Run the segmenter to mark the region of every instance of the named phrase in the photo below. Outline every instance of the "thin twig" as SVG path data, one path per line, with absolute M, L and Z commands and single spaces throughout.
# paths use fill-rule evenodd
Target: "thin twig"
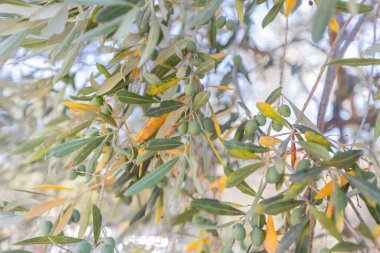
M 335 40 L 329 51 L 323 64 L 320 69 L 319 73 L 312 88 L 310 93 L 306 100 L 304 105 L 300 113 L 297 118 L 296 123 L 299 123 L 303 116 L 305 111 L 309 104 L 317 88 L 321 78 L 327 66 L 327 64 L 330 60 L 333 55 L 335 49 L 342 38 L 345 30 L 354 17 L 354 15 L 351 15 L 347 20 L 339 31 Z M 362 3 L 366 1 L 364 0 L 363 0 Z
M 288 17 L 286 17 L 285 30 L 285 39 L 283 49 L 283 53 L 281 61 L 281 65 L 280 70 L 281 68 L 280 75 L 279 86 L 282 87 L 283 87 L 284 72 L 285 68 L 285 60 L 287 48 L 288 42 L 288 32 L 289 28 L 288 23 Z

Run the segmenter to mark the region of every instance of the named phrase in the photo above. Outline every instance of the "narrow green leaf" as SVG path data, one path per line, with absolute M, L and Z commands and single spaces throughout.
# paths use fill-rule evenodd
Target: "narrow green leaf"
M 36 147 L 43 143 L 46 139 L 46 137 L 42 136 L 43 137 L 38 137 L 30 140 L 26 142 L 21 145 L 16 149 L 11 152 L 10 155 L 20 154 L 34 149 Z
M 0 62 L 4 61 L 7 57 L 11 56 L 12 53 L 18 48 L 25 38 L 28 33 L 28 31 L 23 31 L 25 32 L 16 33 L 12 35 L 0 42 Z
M 196 14 L 194 18 L 188 25 L 189 28 L 191 29 L 199 25 L 205 24 L 206 23 L 214 16 L 215 12 L 222 2 L 222 0 L 211 0 L 208 4 L 201 12 Z
M 378 111 L 377 115 L 374 129 L 374 136 L 373 141 L 376 141 L 380 135 L 380 114 Z
M 373 9 L 373 7 L 372 6 L 358 3 L 354 3 L 355 6 L 358 14 L 368 13 L 372 11 Z M 347 13 L 351 13 L 350 6 L 349 8 L 350 3 L 341 1 L 338 1 L 336 4 L 336 9 L 339 11 Z
M 72 153 L 83 146 L 93 141 L 98 137 L 94 137 L 96 138 L 90 138 L 73 140 L 62 144 L 60 144 L 50 149 L 45 153 L 45 157 L 47 158 L 54 157 L 62 157 L 71 153 Z
M 272 104 L 281 96 L 282 92 L 282 87 L 280 87 L 272 91 L 270 95 L 267 97 L 266 101 L 268 104 Z
M 314 180 L 315 178 L 319 176 L 319 175 L 323 170 L 322 168 L 314 167 L 311 168 L 297 172 L 290 177 L 290 181 L 293 183 L 305 181 L 309 181 L 310 179 Z
M 244 0 L 235 0 L 235 5 L 238 18 L 240 23 L 243 23 L 244 21 Z
M 202 91 L 204 92 L 200 92 L 194 97 L 193 108 L 196 112 L 197 111 L 202 107 L 206 105 L 211 95 L 212 94 L 208 91 Z
M 258 146 L 251 143 L 246 143 L 235 141 L 224 141 L 223 143 L 228 152 L 228 154 L 234 157 L 241 158 L 245 158 L 249 159 L 252 158 L 256 159 L 259 158 L 255 155 L 258 153 L 264 153 L 270 151 L 270 149 L 262 146 Z
M 342 169 L 345 169 L 350 168 L 355 165 L 358 160 L 362 155 L 362 151 L 360 150 L 350 150 L 342 152 L 337 152 L 333 157 L 331 160 L 324 162 L 326 161 L 321 162 L 322 167 L 323 166 L 330 166 Z
M 96 245 L 98 241 L 98 240 L 100 236 L 101 229 L 102 223 L 102 216 L 98 207 L 94 204 L 92 206 L 93 227 L 94 241 Z
M 151 15 L 149 26 L 150 26 L 147 43 L 144 51 L 142 55 L 138 64 L 138 68 L 142 68 L 141 67 L 149 58 L 152 54 L 156 48 L 159 41 L 160 33 L 160 27 L 159 22 L 155 14 L 155 12 L 154 11 Z
M 293 243 L 295 243 L 299 241 L 297 240 L 301 237 L 304 230 L 309 221 L 308 218 L 305 218 L 299 223 L 294 226 L 291 227 L 288 232 L 284 235 L 279 244 L 276 252 L 287 252 L 287 251 Z
M 66 236 L 44 236 L 40 237 L 37 237 L 28 239 L 15 243 L 15 245 L 25 245 L 44 244 L 63 244 L 76 243 L 82 241 L 83 241 L 83 239 L 70 237 Z
M 380 204 L 380 189 L 374 184 L 364 180 L 361 178 L 356 176 L 352 176 L 347 174 L 343 174 L 350 182 L 353 186 L 354 186 L 366 197 L 373 200 L 374 201 L 378 204 Z
M 57 136 L 56 139 L 60 141 L 60 140 L 64 140 L 66 138 L 71 137 L 78 133 L 82 130 L 88 127 L 92 124 L 92 121 L 90 120 L 75 126 L 67 131 Z
M 201 64 L 199 66 L 195 72 L 194 74 L 196 75 L 200 75 L 204 74 L 209 71 L 215 68 L 215 60 L 211 59 L 209 59 L 207 60 Z
M 335 7 L 337 1 L 335 0 L 319 0 L 318 3 L 317 10 L 313 18 L 312 29 L 312 39 L 315 43 L 321 40 L 323 36 L 323 34 L 328 24 L 329 24 L 334 13 Z
M 214 199 L 195 199 L 191 201 L 191 206 L 195 208 L 212 214 L 221 215 L 244 215 L 245 213 L 227 204 L 226 204 Z
M 158 138 L 160 139 L 155 139 L 149 142 L 148 146 L 144 149 L 151 151 L 169 150 L 174 149 L 183 145 L 184 145 L 183 143 L 175 139 L 163 138 Z
M 363 244 L 357 244 L 352 242 L 344 241 L 343 241 L 338 243 L 331 248 L 329 252 L 351 252 L 364 249 L 367 247 Z
M 164 114 L 166 114 L 176 110 L 180 108 L 185 105 L 184 103 L 173 100 L 166 100 L 162 102 L 161 102 L 159 106 L 157 107 L 150 108 L 145 114 L 146 116 L 151 117 L 158 117 Z
M 262 28 L 264 28 L 268 25 L 273 21 L 280 11 L 283 5 L 284 1 L 285 0 L 281 0 L 272 7 L 264 18 L 262 22 Z
M 234 171 L 229 175 L 228 176 L 226 182 L 226 187 L 228 188 L 233 187 L 241 183 L 246 178 L 257 170 L 261 168 L 266 164 L 262 162 L 263 163 L 257 163 L 248 165 L 244 167 L 240 168 L 235 171 Z
M 265 209 L 265 213 L 272 215 L 276 215 L 290 210 L 295 208 L 296 207 L 305 203 L 305 201 L 301 200 L 281 200 L 273 202 L 272 203 L 268 205 Z
M 345 58 L 347 59 L 342 59 L 334 60 L 328 63 L 327 65 L 338 65 L 355 66 L 362 66 L 375 65 L 379 65 L 380 63 L 380 59 L 372 58 Z
M 317 210 L 314 206 L 310 206 L 310 210 L 312 214 L 318 221 L 322 226 L 325 229 L 333 236 L 340 241 L 344 240 L 343 239 L 341 234 L 337 228 L 334 222 L 335 221 L 333 221 L 327 217 L 326 217 L 324 213 Z
M 142 96 L 135 93 L 121 90 L 122 91 L 117 92 L 116 95 L 117 99 L 121 102 L 129 104 L 144 104 L 159 103 L 159 101 L 147 96 Z
M 75 166 L 79 164 L 87 158 L 95 148 L 96 148 L 101 144 L 105 137 L 100 137 L 93 140 L 93 141 L 87 144 L 82 148 L 80 153 L 76 156 L 73 162 L 73 166 Z
M 329 153 L 327 149 L 323 146 L 319 144 L 313 142 L 299 141 L 298 143 L 301 145 L 308 154 L 315 158 L 321 159 L 325 161 L 329 161 L 331 158 Z
M 242 181 L 242 182 L 236 185 L 236 186 L 241 192 L 251 196 L 256 196 L 256 192 L 244 181 Z M 233 172 L 232 169 L 227 166 L 225 166 L 224 169 L 224 171 L 227 176 L 227 177 Z
M 178 160 L 179 158 L 177 157 L 166 163 L 160 166 L 145 176 L 135 183 L 130 187 L 127 190 L 124 194 L 124 196 L 130 196 L 143 190 L 154 186 L 164 178 L 165 176 L 175 164 Z

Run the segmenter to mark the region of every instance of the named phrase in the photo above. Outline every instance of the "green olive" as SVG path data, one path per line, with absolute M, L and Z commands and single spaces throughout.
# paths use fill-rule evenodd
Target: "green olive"
M 105 102 L 101 108 L 101 112 L 108 115 L 112 115 L 112 107 L 108 104 L 106 103 Z
M 203 121 L 203 126 L 205 130 L 209 132 L 213 132 L 215 129 L 214 123 L 212 119 L 210 118 L 205 118 Z
M 67 179 L 72 180 L 76 179 L 78 175 L 78 173 L 76 169 L 75 168 L 71 168 L 67 173 L 66 175 Z
M 239 55 L 235 55 L 233 58 L 233 60 L 234 64 L 238 67 L 242 65 L 242 57 Z
M 261 114 L 259 114 L 255 116 L 255 120 L 256 120 L 259 126 L 264 126 L 266 123 L 266 117 L 263 115 Z
M 279 173 L 274 165 L 268 167 L 265 174 L 266 181 L 269 183 L 275 184 L 279 182 L 281 180 L 281 176 L 283 176 Z
M 283 126 L 283 125 L 275 121 L 272 121 L 272 129 L 277 132 L 280 132 L 282 130 Z
M 99 106 L 103 105 L 104 101 L 103 97 L 99 96 L 96 96 L 92 98 L 92 104 L 95 106 Z
M 84 176 L 86 171 L 86 166 L 83 164 L 79 164 L 81 165 L 78 165 L 77 169 L 76 169 L 79 176 Z
M 122 200 L 124 204 L 129 205 L 132 203 L 132 197 L 130 196 L 126 197 L 123 197 Z
M 185 122 L 182 123 L 182 124 L 178 126 L 178 131 L 180 135 L 184 135 L 187 134 L 188 130 L 188 125 L 189 125 L 187 121 Z
M 281 115 L 285 117 L 289 117 L 291 115 L 291 111 L 289 106 L 284 104 L 280 106 L 278 110 L 278 111 Z
M 189 123 L 188 131 L 190 135 L 198 135 L 201 131 L 201 126 L 199 122 L 197 121 L 193 121 Z
M 190 84 L 186 84 L 185 87 L 185 92 L 186 96 L 189 96 L 190 97 L 195 95 L 196 93 L 197 95 L 198 89 L 197 85 L 193 83 L 188 83 Z
M 87 241 L 82 241 L 78 243 L 77 242 L 75 253 L 90 253 L 92 248 L 92 245 Z
M 40 227 L 41 231 L 43 235 L 48 235 L 50 232 L 53 226 L 53 223 L 50 221 L 46 221 L 48 220 L 44 221 L 43 221 Z
M 254 120 L 248 120 L 245 125 L 244 130 L 244 134 L 245 132 L 246 136 L 254 136 L 256 132 L 258 127 L 258 123 Z
M 196 52 L 197 48 L 197 46 L 195 42 L 193 41 L 188 41 L 186 45 L 186 48 L 189 53 L 193 53 Z
M 238 223 L 234 225 L 232 229 L 232 236 L 235 240 L 239 241 L 243 241 L 245 239 L 246 235 L 246 231 L 243 225 L 239 223 Z
M 105 237 L 104 243 L 102 248 L 101 253 L 113 253 L 115 249 L 116 244 L 115 240 L 111 237 L 107 237 L 106 239 Z
M 74 223 L 80 222 L 79 221 L 81 216 L 80 212 L 76 209 L 75 208 L 71 216 L 70 221 Z
M 260 228 L 257 226 L 255 226 L 252 231 L 251 236 L 251 241 L 254 246 L 259 246 L 263 244 L 264 240 L 264 231 Z
M 215 24 L 217 29 L 219 29 L 223 28 L 223 27 L 226 23 L 226 17 L 224 16 L 220 16 L 216 19 Z
M 231 31 L 235 29 L 236 25 L 236 22 L 235 21 L 230 19 L 231 20 L 227 20 L 226 24 L 226 28 Z
M 193 223 L 197 225 L 201 225 L 205 224 L 205 220 L 206 220 L 205 218 L 199 215 L 195 215 L 193 218 Z

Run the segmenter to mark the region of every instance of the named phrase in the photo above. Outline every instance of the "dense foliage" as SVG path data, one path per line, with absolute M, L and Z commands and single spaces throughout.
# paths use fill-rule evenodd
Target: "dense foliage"
M 0 83 L 0 109 L 2 148 L 6 153 L 0 157 L 3 189 L 5 193 L 0 203 L 0 250 L 7 252 L 127 252 L 138 252 L 124 240 L 131 235 L 162 235 L 172 241 L 160 252 L 348 252 L 354 251 L 375 252 L 380 250 L 377 239 L 380 234 L 380 190 L 377 185 L 376 141 L 380 134 L 380 122 L 373 101 L 379 98 L 375 65 L 380 63 L 374 56 L 380 47 L 376 42 L 376 27 L 379 2 L 327 0 L 312 1 L 292 0 L 195 0 L 184 1 L 166 0 L 52 0 L 2 0 L 0 4 L 0 61 L 6 70 Z M 284 76 L 290 71 L 293 77 L 306 70 L 300 65 L 289 63 L 287 48 L 302 40 L 321 51 L 325 60 L 312 67 L 314 84 L 306 85 L 310 90 L 300 107 L 282 91 L 288 87 L 293 98 L 301 95 Z M 251 99 L 250 91 L 241 85 L 252 82 L 251 71 L 264 75 L 268 72 L 275 87 L 268 96 L 263 93 L 253 93 L 259 100 L 254 107 L 243 98 Z M 280 23 L 284 27 L 274 34 L 282 44 L 273 51 L 260 50 L 260 35 L 254 33 L 257 26 L 268 29 Z M 306 37 L 289 39 L 291 18 L 307 22 L 306 18 L 298 17 L 302 7 L 313 13 L 312 24 L 306 27 Z M 359 58 L 343 56 L 357 36 L 359 42 L 366 42 L 367 55 Z M 366 108 L 356 109 L 355 98 L 360 82 L 366 82 L 368 96 Z M 307 115 L 307 108 L 316 93 L 321 94 L 316 101 L 320 104 L 316 123 L 315 114 Z M 332 120 L 325 122 L 328 105 L 332 106 Z M 330 96 L 335 79 L 338 87 L 331 103 Z M 178 234 L 186 242 L 177 245 Z M 293 54 L 307 54 L 298 48 Z M 251 16 L 261 14 L 260 22 Z M 372 137 L 360 136 L 362 132 L 369 133 Z M 224 197 L 231 190 L 233 198 Z

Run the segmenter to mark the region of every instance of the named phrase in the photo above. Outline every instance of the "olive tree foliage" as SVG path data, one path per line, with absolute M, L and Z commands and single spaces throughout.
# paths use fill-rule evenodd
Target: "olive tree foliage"
M 375 56 L 380 47 L 376 42 L 376 24 L 379 4 L 375 1 L 238 0 L 234 1 L 210 0 L 185 1 L 165 0 L 68 0 L 64 1 L 20 0 L 1 0 L 0 5 L 0 58 L 3 78 L 0 82 L 1 172 L 2 198 L 0 220 L 1 250 L 7 252 L 59 251 L 80 252 L 135 252 L 124 240 L 130 235 L 158 235 L 169 238 L 169 245 L 161 252 L 335 252 L 350 251 L 375 252 L 380 250 L 377 239 L 380 233 L 380 190 L 377 185 L 378 165 L 376 143 L 380 130 L 375 101 L 379 99 L 376 66 L 380 61 Z M 274 43 L 268 43 L 266 36 L 275 37 Z M 262 86 L 272 89 L 267 95 Z M 186 243 L 177 245 L 177 237 Z

